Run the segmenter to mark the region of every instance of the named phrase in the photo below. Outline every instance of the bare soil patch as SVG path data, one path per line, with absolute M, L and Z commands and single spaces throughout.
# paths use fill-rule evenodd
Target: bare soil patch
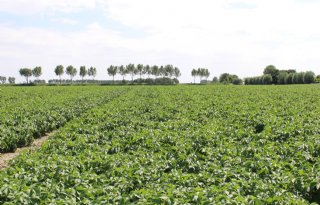
M 50 136 L 51 136 L 56 132 L 51 132 L 53 133 L 48 133 L 40 138 L 35 139 L 31 146 L 20 148 L 18 148 L 15 152 L 11 153 L 0 153 L 0 170 L 5 168 L 9 166 L 8 165 L 9 161 L 17 157 L 21 154 L 22 151 L 27 150 L 34 150 L 42 146 L 42 144 L 48 140 Z

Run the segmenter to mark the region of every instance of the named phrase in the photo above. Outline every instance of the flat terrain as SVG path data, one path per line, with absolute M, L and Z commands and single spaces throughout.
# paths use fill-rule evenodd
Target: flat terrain
M 66 87 L 1 87 L 0 96 L 0 149 L 2 153 L 15 151 L 19 147 L 27 146 L 46 133 L 56 131 L 39 149 L 22 151 L 19 157 L 10 162 L 10 166 L 0 171 L 0 204 L 174 204 L 301 204 L 320 203 L 320 85 L 264 86 L 182 86 L 125 86 L 114 87 L 92 86 Z

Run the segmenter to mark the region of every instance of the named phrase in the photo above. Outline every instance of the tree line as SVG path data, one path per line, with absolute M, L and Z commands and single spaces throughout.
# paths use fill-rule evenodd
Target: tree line
M 263 74 L 264 75 L 260 76 L 245 78 L 245 84 L 248 85 L 258 85 L 279 84 L 308 84 L 315 83 L 317 79 L 315 75 L 316 74 L 311 71 L 301 72 L 295 72 L 297 71 L 292 69 L 288 70 L 278 70 L 275 66 L 271 65 L 269 65 L 264 69 Z
M 29 78 L 32 76 L 33 76 L 39 80 L 39 78 L 42 74 L 42 68 L 39 66 L 35 67 L 34 69 L 26 68 L 21 68 L 19 71 L 20 75 L 25 77 L 28 85 L 29 82 Z
M 2 84 L 6 84 L 7 82 L 8 79 L 8 84 L 9 83 L 10 84 L 15 84 L 15 78 L 13 77 L 8 77 L 9 78 L 7 79 L 7 77 L 2 76 L 0 76 L 0 83 Z
M 206 79 L 207 82 L 207 80 L 210 75 L 210 73 L 208 69 L 204 68 L 194 68 L 193 70 L 192 68 L 191 74 L 193 78 L 194 76 L 194 83 L 195 85 L 195 81 L 196 77 L 199 77 L 200 83 L 201 83 L 203 77 L 207 78 Z
M 131 75 L 131 82 L 134 82 L 134 77 L 138 75 L 140 80 L 135 80 L 135 82 L 140 83 L 147 83 L 152 84 L 152 82 L 157 84 L 161 84 L 161 81 L 166 82 L 176 83 L 178 82 L 177 78 L 181 76 L 180 69 L 171 65 L 160 66 L 154 65 L 152 66 L 140 64 L 136 65 L 132 64 L 125 65 L 127 66 L 122 65 L 118 66 L 110 65 L 107 69 L 108 76 L 112 76 L 113 83 L 116 75 L 122 75 L 122 81 L 124 82 L 127 75 Z M 78 74 L 78 70 L 74 66 L 70 65 L 65 68 L 63 65 L 57 65 L 54 70 L 55 74 L 59 77 L 60 84 L 65 83 L 72 83 L 74 77 Z M 37 79 L 35 82 L 43 82 L 38 79 L 42 74 L 42 69 L 39 65 L 33 69 L 27 68 L 21 68 L 19 71 L 20 75 L 26 78 L 27 85 L 29 82 L 29 78 L 33 76 Z M 94 67 L 86 68 L 86 66 L 80 66 L 79 71 L 79 75 L 84 83 L 84 77 L 88 76 L 92 77 L 92 83 L 97 74 L 97 69 Z M 62 75 L 67 74 L 70 78 L 70 80 L 62 80 Z M 151 75 L 155 77 L 153 78 L 162 77 L 162 80 L 155 80 L 149 79 Z M 149 80 L 141 78 L 147 74 Z M 57 82 L 54 80 L 50 80 L 50 82 Z M 170 78 L 175 77 L 175 80 Z
M 118 66 L 110 65 L 107 69 L 107 74 L 112 77 L 112 82 L 107 80 L 96 82 L 94 80 L 97 74 L 97 69 L 93 67 L 86 68 L 86 66 L 80 66 L 79 71 L 79 76 L 81 77 L 81 81 L 77 80 L 76 83 L 83 83 L 86 76 L 92 77 L 92 80 L 86 79 L 86 83 L 98 83 L 109 84 L 113 83 L 120 84 L 127 84 L 126 76 L 131 76 L 131 83 L 144 84 L 175 84 L 179 83 L 178 79 L 181 75 L 180 69 L 169 64 L 164 66 L 152 65 L 154 66 L 139 64 L 129 64 L 127 65 L 122 65 Z M 299 84 L 320 83 L 320 75 L 316 76 L 312 71 L 300 72 L 296 72 L 296 70 L 278 70 L 274 65 L 269 65 L 263 70 L 263 75 L 254 77 L 248 77 L 243 80 L 234 74 L 225 73 L 221 74 L 219 78 L 214 77 L 211 83 L 242 85 L 243 83 L 247 85 L 258 85 L 281 84 Z M 49 82 L 55 84 L 60 83 L 69 84 L 73 82 L 73 78 L 78 74 L 78 70 L 74 66 L 70 65 L 65 68 L 62 64 L 55 67 L 54 71 L 59 80 L 49 80 Z M 41 83 L 45 84 L 45 80 L 39 80 L 39 78 L 42 74 L 42 68 L 38 66 L 32 69 L 28 68 L 21 68 L 19 72 L 21 76 L 25 77 L 28 84 L 31 76 L 35 77 L 34 83 Z M 200 83 L 209 83 L 208 78 L 210 74 L 209 70 L 205 68 L 195 68 L 190 71 L 195 83 L 197 77 L 199 77 Z M 68 74 L 71 80 L 61 80 L 64 74 Z M 116 83 L 114 78 L 118 75 L 122 76 L 122 81 L 118 80 Z M 15 78 L 11 77 L 7 80 L 12 84 L 15 84 Z M 0 76 L 0 83 L 6 83 L 6 78 Z M 139 78 L 134 80 L 134 76 L 139 76 Z
M 139 79 L 143 79 L 143 76 L 147 75 L 148 80 L 152 75 L 155 78 L 160 77 L 164 78 L 166 77 L 171 79 L 172 77 L 179 78 L 181 75 L 179 68 L 169 64 L 164 66 L 163 65 L 159 66 L 155 65 L 152 66 L 148 65 L 139 64 L 135 66 L 134 64 L 129 64 L 125 66 L 123 65 L 118 66 L 110 65 L 107 69 L 108 75 L 112 77 L 114 82 L 114 79 L 117 74 L 121 75 L 123 80 L 125 80 L 125 75 L 131 75 L 131 79 L 132 83 L 133 81 L 134 76 L 138 75 Z

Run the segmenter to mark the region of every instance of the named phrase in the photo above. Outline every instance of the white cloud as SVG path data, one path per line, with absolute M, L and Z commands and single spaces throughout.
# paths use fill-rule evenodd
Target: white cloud
M 183 70 L 182 78 L 185 83 L 191 81 L 190 70 L 194 67 L 208 67 L 213 75 L 218 75 L 224 72 L 234 73 L 242 76 L 259 75 L 267 64 L 274 64 L 282 69 L 310 69 L 319 74 L 320 62 L 318 58 L 320 47 L 320 28 L 317 21 L 320 17 L 320 2 L 303 3 L 296 0 L 260 0 L 173 0 L 107 0 L 55 1 L 51 0 L 43 1 L 26 0 L 8 1 L 0 0 L 0 10 L 5 10 L 12 13 L 27 14 L 37 12 L 51 13 L 56 11 L 73 12 L 83 9 L 103 7 L 106 17 L 127 28 L 123 31 L 109 29 L 107 24 L 93 22 L 80 31 L 68 32 L 33 27 L 15 28 L 3 25 L 0 29 L 0 58 L 10 66 L 35 65 L 42 63 L 48 67 L 52 67 L 58 64 L 83 64 L 94 65 L 103 69 L 110 64 L 142 63 L 155 64 L 173 63 Z M 81 24 L 81 20 L 61 17 L 56 19 L 65 23 L 76 23 Z M 131 29 L 148 34 L 142 38 L 137 38 L 130 36 Z M 15 58 L 14 63 L 8 61 Z M 128 32 L 125 36 L 122 32 Z
M 13 0 L 15 1 L 7 0 L 0 0 L 0 11 L 3 11 L 19 15 L 44 13 L 50 11 L 73 12 L 80 11 L 78 10 L 89 8 L 95 8 L 96 6 L 96 0 L 40 0 L 42 1 L 34 0 Z
M 51 21 L 61 23 L 67 25 L 77 25 L 79 22 L 76 20 L 68 18 L 52 18 Z

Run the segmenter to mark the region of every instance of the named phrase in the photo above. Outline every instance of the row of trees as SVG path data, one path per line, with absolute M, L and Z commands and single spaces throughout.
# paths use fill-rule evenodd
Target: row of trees
M 59 76 L 60 80 L 60 85 L 62 81 L 61 80 L 62 75 L 65 73 L 70 76 L 71 84 L 73 79 L 77 74 L 77 69 L 71 65 L 67 66 L 65 72 L 64 70 L 64 66 L 62 65 L 58 65 L 57 67 L 56 65 L 55 71 L 54 71 L 57 76 Z M 88 76 L 92 76 L 93 80 L 97 74 L 97 70 L 95 67 L 91 67 L 87 69 L 85 66 L 81 66 L 80 69 L 79 75 L 81 76 L 82 80 L 88 75 Z
M 1 76 L 0 77 L 0 83 L 2 84 L 6 84 L 7 80 L 7 77 Z M 13 77 L 9 77 L 8 79 L 8 83 L 11 84 L 15 84 L 15 78 Z
M 311 71 L 303 72 L 296 72 L 296 70 L 280 70 L 276 69 L 276 67 L 272 65 L 270 65 L 265 68 L 262 76 L 253 77 L 247 78 L 245 78 L 245 83 L 246 85 L 250 85 L 265 84 L 265 85 L 270 84 L 308 84 L 316 82 L 316 78 L 315 74 Z
M 201 82 L 203 77 L 207 78 L 206 79 L 207 82 L 207 80 L 210 75 L 210 73 L 208 69 L 203 68 L 199 68 L 197 69 L 192 69 L 191 74 L 194 78 L 194 85 L 195 83 L 195 78 L 198 77 L 200 78 L 200 82 Z
M 142 79 L 143 75 L 147 75 L 147 78 L 150 78 L 150 76 L 154 76 L 154 78 L 160 77 L 164 78 L 167 77 L 171 78 L 173 77 L 177 78 L 181 76 L 181 72 L 180 72 L 179 68 L 175 67 L 172 65 L 159 66 L 155 65 L 151 66 L 147 65 L 139 64 L 136 66 L 133 64 L 129 64 L 125 66 L 123 65 L 119 66 L 115 66 L 111 65 L 107 68 L 108 75 L 113 77 L 113 82 L 115 77 L 118 74 L 122 76 L 124 82 L 126 74 L 131 76 L 131 80 L 133 83 L 133 79 L 135 75 L 139 75 L 139 79 Z
M 115 77 L 117 74 L 121 75 L 124 81 L 127 74 L 131 76 L 132 83 L 134 76 L 139 75 L 141 80 L 144 75 L 148 75 L 148 79 L 151 75 L 156 78 L 160 76 L 163 78 L 167 77 L 171 79 L 173 77 L 177 78 L 181 76 L 181 72 L 180 72 L 179 68 L 175 67 L 171 65 L 159 66 L 156 65 L 152 66 L 140 64 L 139 63 L 136 67 L 134 64 L 115 66 L 112 65 L 107 68 L 108 75 L 113 77 L 113 83 Z M 73 78 L 78 74 L 78 70 L 74 66 L 70 65 L 65 68 L 63 65 L 57 65 L 54 71 L 60 80 L 60 85 L 62 82 L 62 77 L 65 73 L 70 76 L 70 82 L 72 83 Z M 29 81 L 29 77 L 34 76 L 39 83 L 40 81 L 38 78 L 42 75 L 42 71 L 41 67 L 36 67 L 33 69 L 27 68 L 23 68 L 19 70 L 20 75 L 25 77 L 28 85 Z M 94 66 L 87 69 L 85 66 L 81 66 L 79 73 L 83 83 L 83 81 L 86 76 L 90 76 L 94 79 L 97 74 L 97 70 Z M 68 81 L 63 81 L 66 82 Z
M 38 79 L 39 79 L 39 78 L 42 74 L 42 68 L 39 66 L 35 67 L 34 69 L 26 68 L 21 68 L 19 71 L 20 75 L 25 77 L 28 85 L 29 82 L 29 78 L 32 76 L 33 76 Z

